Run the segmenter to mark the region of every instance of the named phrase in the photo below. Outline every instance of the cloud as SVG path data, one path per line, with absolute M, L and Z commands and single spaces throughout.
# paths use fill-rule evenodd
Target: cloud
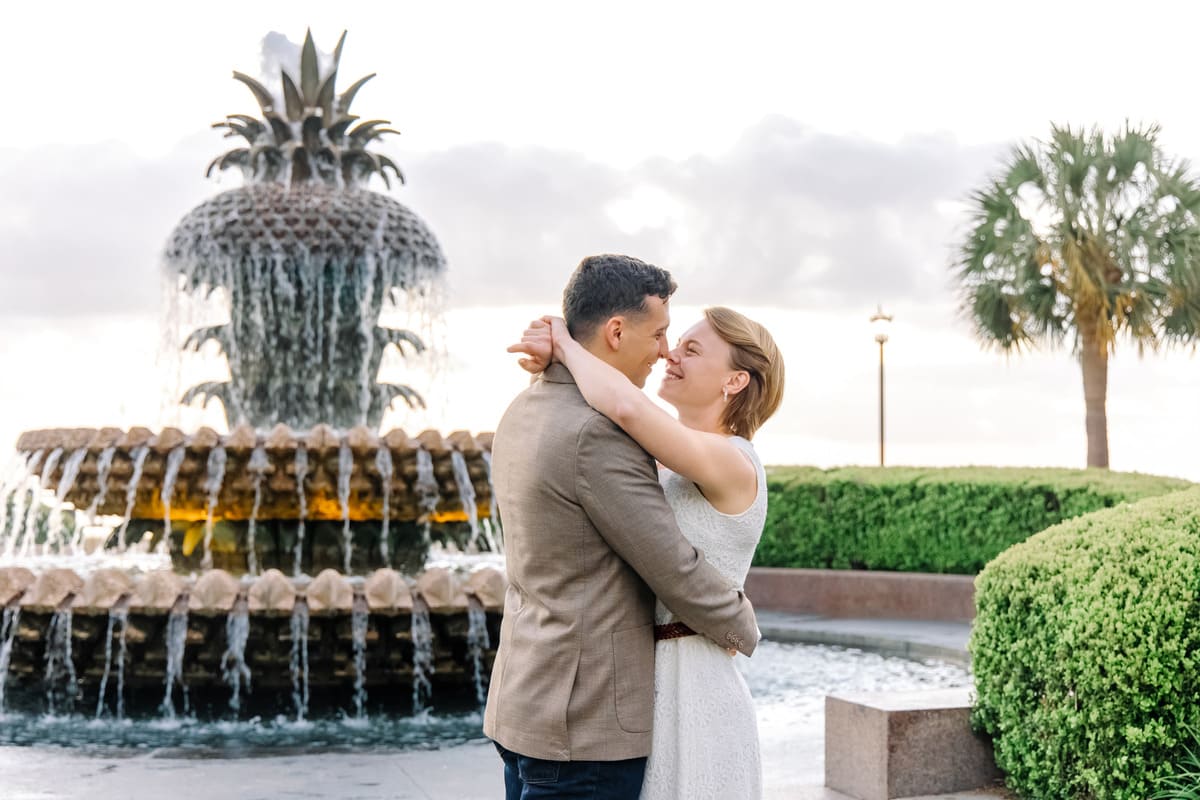
M 449 262 L 450 305 L 459 307 L 519 303 L 557 305 L 567 276 L 582 256 L 600 252 L 628 252 L 671 270 L 680 282 L 682 302 L 835 307 L 925 299 L 944 301 L 951 293 L 947 267 L 962 213 L 957 205 L 993 166 L 997 148 L 961 146 L 948 136 L 915 137 L 891 144 L 815 132 L 790 119 L 773 117 L 749 128 L 728 152 L 682 160 L 652 159 L 625 169 L 599 163 L 575 152 L 485 143 L 405 156 L 395 139 L 385 147 L 403 167 L 410 181 L 390 194 L 425 218 L 441 241 Z M 160 301 L 159 252 L 171 229 L 192 206 L 239 181 L 229 174 L 222 185 L 201 178 L 204 166 L 225 144 L 213 132 L 194 135 L 164 156 L 146 157 L 118 144 L 0 152 L 0 281 L 0 313 L 49 316 L 85 312 L 135 312 L 156 309 Z
M 0 264 L 0 314 L 20 316 L 52 316 L 88 313 L 134 314 L 157 308 L 161 297 L 158 256 L 172 226 L 192 206 L 212 191 L 201 179 L 207 160 L 220 149 L 210 134 L 189 138 L 163 158 L 146 158 L 117 143 L 0 151 Z
M 448 252 L 454 301 L 463 304 L 555 301 L 569 272 L 582 256 L 598 252 L 627 252 L 667 268 L 675 274 L 689 302 L 766 303 L 808 307 L 928 298 L 945 299 L 951 291 L 947 268 L 962 221 L 961 201 L 994 164 L 996 147 L 963 147 L 948 136 L 914 137 L 892 144 L 812 132 L 793 120 L 775 117 L 751 127 L 728 153 L 683 160 L 654 159 L 625 170 L 596 164 L 577 154 L 484 145 L 407 158 L 410 186 L 396 195 L 428 219 Z M 639 227 L 630 222 L 640 210 L 647 223 Z

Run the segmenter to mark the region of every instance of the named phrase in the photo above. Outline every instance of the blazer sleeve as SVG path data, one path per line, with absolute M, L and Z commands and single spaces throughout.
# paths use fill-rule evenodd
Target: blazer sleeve
M 658 598 L 690 627 L 724 647 L 732 647 L 749 656 L 757 645 L 759 634 L 753 609 L 748 599 L 703 558 L 703 554 L 682 535 L 660 485 L 653 459 L 632 439 L 604 416 L 597 415 L 582 426 L 577 444 L 576 479 L 578 498 L 586 514 L 612 549 L 637 572 Z

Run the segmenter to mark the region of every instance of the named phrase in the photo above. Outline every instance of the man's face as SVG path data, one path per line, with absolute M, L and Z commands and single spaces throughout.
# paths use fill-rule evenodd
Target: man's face
M 668 302 L 656 296 L 650 295 L 645 300 L 646 313 L 624 316 L 619 347 L 612 363 L 638 387 L 643 388 L 657 360 L 666 357 L 668 350 L 666 334 L 670 322 Z

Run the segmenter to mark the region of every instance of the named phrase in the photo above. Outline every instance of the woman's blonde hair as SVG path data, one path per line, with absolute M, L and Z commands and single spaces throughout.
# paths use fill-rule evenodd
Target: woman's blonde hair
M 731 346 L 731 365 L 733 369 L 748 372 L 750 382 L 743 390 L 730 397 L 722 414 L 721 422 L 734 434 L 750 439 L 761 425 L 775 413 L 782 401 L 785 373 L 783 358 L 774 340 L 765 327 L 726 307 L 711 307 L 704 310 L 705 318 L 720 338 Z

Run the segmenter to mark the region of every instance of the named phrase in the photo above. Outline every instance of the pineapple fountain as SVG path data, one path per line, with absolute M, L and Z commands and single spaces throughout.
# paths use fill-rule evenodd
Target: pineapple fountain
M 124 717 L 127 704 L 156 707 L 169 717 L 218 694 L 236 716 L 253 691 L 275 697 L 296 720 L 309 714 L 310 692 L 323 692 L 362 718 L 368 703 L 423 709 L 436 688 L 464 688 L 482 704 L 505 588 L 503 572 L 480 556 L 436 567 L 426 562 L 437 539 L 454 551 L 499 553 L 500 532 L 491 498 L 489 434 L 379 432 L 383 416 L 397 400 L 419 408 L 423 398 L 409 386 L 377 382 L 384 351 L 421 352 L 425 343 L 412 331 L 380 326 L 381 313 L 427 294 L 444 267 L 442 251 L 430 229 L 410 210 L 365 186 L 372 177 L 404 179 L 395 163 L 370 146 L 392 130 L 384 120 L 361 120 L 349 111 L 356 94 L 372 74 L 336 91 L 344 33 L 330 59 L 319 56 L 310 33 L 302 44 L 298 77 L 282 70 L 280 98 L 247 74 L 233 73 L 256 97 L 261 116 L 234 114 L 215 125 L 245 143 L 213 160 L 207 172 L 240 169 L 244 185 L 217 195 L 187 213 L 167 239 L 164 265 L 186 298 L 217 298 L 229 321 L 195 330 L 182 345 L 192 351 L 214 342 L 228 363 L 229 380 L 195 385 L 182 396 L 183 403 L 221 401 L 230 430 L 71 429 L 28 431 L 18 440 L 19 465 L 0 487 L 0 714 L 8 703 L 56 713 L 86 706 L 98 717 Z

